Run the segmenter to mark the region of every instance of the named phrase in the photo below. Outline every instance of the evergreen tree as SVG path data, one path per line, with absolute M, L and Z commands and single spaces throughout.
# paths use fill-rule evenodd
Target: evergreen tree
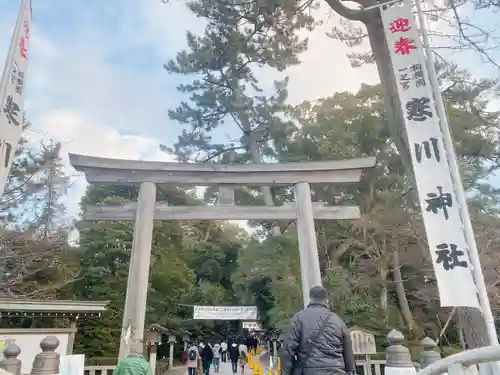
M 272 88 L 258 81 L 258 68 L 269 68 L 281 71 L 300 62 L 299 55 L 307 48 L 307 39 L 300 39 L 295 32 L 313 25 L 313 19 L 304 9 L 309 5 L 309 1 L 304 4 L 295 0 L 236 2 L 199 0 L 188 3 L 189 10 L 208 23 L 203 36 L 197 36 L 189 31 L 187 35 L 188 49 L 177 54 L 176 59 L 167 63 L 164 68 L 170 73 L 194 76 L 192 83 L 178 86 L 179 92 L 189 95 L 189 101 L 181 103 L 179 107 L 169 112 L 170 118 L 186 125 L 173 149 L 163 148 L 176 154 L 180 161 L 194 160 L 200 162 L 226 162 L 230 160 L 230 151 L 237 151 L 236 163 L 262 163 L 267 156 L 270 139 L 288 137 L 295 127 L 288 117 L 289 107 L 286 103 L 288 78 L 275 83 Z M 254 192 L 243 188 L 237 195 L 238 200 L 253 201 Z M 266 205 L 274 205 L 273 196 L 269 188 L 263 188 L 263 199 Z M 214 138 L 213 133 L 217 129 L 226 133 L 231 141 Z M 209 197 L 216 193 L 212 190 L 208 190 Z M 277 227 L 273 233 L 280 233 Z
M 65 195 L 68 182 L 60 157 L 60 144 L 44 139 L 40 145 L 34 145 L 22 137 L 16 150 L 4 195 L 0 198 L 0 211 L 2 215 L 0 263 L 1 294 L 14 298 L 29 297 L 52 297 L 61 295 L 65 287 L 73 281 L 77 272 L 75 261 L 76 254 L 70 251 L 68 243 L 68 228 L 64 214 L 64 206 L 60 199 Z M 26 123 L 25 130 L 30 126 Z
M 225 223 L 209 223 L 197 221 L 184 222 L 170 221 L 159 221 L 154 223 L 151 266 L 148 292 L 146 324 L 158 324 L 174 330 L 187 330 L 194 335 L 202 335 L 223 330 L 224 325 L 217 322 L 193 321 L 191 305 L 229 305 L 238 302 L 232 291 L 232 274 L 236 266 L 238 251 L 242 244 L 242 239 L 236 229 Z M 85 300 L 109 300 L 108 311 L 99 319 L 83 319 L 80 324 L 85 327 L 77 336 L 76 347 L 87 355 L 97 357 L 114 357 L 118 354 L 133 234 L 134 222 L 78 222 L 82 255 L 79 280 L 72 285 L 75 297 Z M 91 204 L 114 204 L 138 199 L 138 188 L 128 186 L 110 185 L 106 186 L 90 186 L 82 202 L 82 209 Z M 175 188 L 161 188 L 157 194 L 157 202 L 166 201 L 173 205 L 192 205 L 200 203 L 192 191 Z

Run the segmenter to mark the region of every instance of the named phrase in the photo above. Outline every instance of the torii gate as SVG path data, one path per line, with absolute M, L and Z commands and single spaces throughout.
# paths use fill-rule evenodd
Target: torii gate
M 70 154 L 70 162 L 75 169 L 84 173 L 89 184 L 118 183 L 124 185 L 140 185 L 138 202 L 132 202 L 119 206 L 100 206 L 88 207 L 84 215 L 85 220 L 135 220 L 134 234 L 129 271 L 122 330 L 122 338 L 130 331 L 138 339 L 143 339 L 154 220 L 249 220 L 253 219 L 272 220 L 297 220 L 303 298 L 306 306 L 310 287 L 322 284 L 315 232 L 314 220 L 340 220 L 359 219 L 360 213 L 358 206 L 327 206 L 321 203 L 311 203 L 310 183 L 321 183 L 338 184 L 360 182 L 362 170 L 376 166 L 374 157 L 330 161 L 272 164 L 188 164 L 113 159 Z M 168 184 L 194 186 L 219 185 L 219 198 L 216 206 L 169 206 L 166 202 L 156 203 L 156 184 L 163 185 Z M 296 202 L 279 206 L 235 206 L 234 185 L 268 186 L 273 185 L 294 185 Z M 129 350 L 123 339 L 120 345 L 120 358 L 125 357 Z

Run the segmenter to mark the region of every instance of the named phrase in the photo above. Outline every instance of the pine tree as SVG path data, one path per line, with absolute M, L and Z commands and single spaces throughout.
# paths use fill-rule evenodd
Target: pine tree
M 4 295 L 16 298 L 21 297 L 41 297 L 58 294 L 67 285 L 73 281 L 77 273 L 74 252 L 69 251 L 67 218 L 64 217 L 65 209 L 60 199 L 65 195 L 68 184 L 68 178 L 65 173 L 60 156 L 61 144 L 46 139 L 37 146 L 22 137 L 17 147 L 5 192 L 0 201 L 0 211 L 2 215 L 2 227 L 0 231 L 1 250 L 0 255 L 0 288 Z
M 188 7 L 194 14 L 208 22 L 203 36 L 197 36 L 188 31 L 187 40 L 189 49 L 178 53 L 176 59 L 167 63 L 164 68 L 170 73 L 194 76 L 193 81 L 189 84 L 178 86 L 179 92 L 190 95 L 189 102 L 182 102 L 178 108 L 169 112 L 170 118 L 188 127 L 184 129 L 173 149 L 163 148 L 175 153 L 181 161 L 214 162 L 229 162 L 231 151 L 237 151 L 236 163 L 262 163 L 272 152 L 269 146 L 271 140 L 289 136 L 294 129 L 294 124 L 287 118 L 290 107 L 286 104 L 288 78 L 275 82 L 271 90 L 257 80 L 257 69 L 264 67 L 282 71 L 288 67 L 300 63 L 299 56 L 307 47 L 307 39 L 300 39 L 295 32 L 314 25 L 312 17 L 303 10 L 311 1 L 303 3 L 295 0 L 278 0 L 262 2 L 235 2 L 198 0 L 189 3 Z M 216 142 L 212 134 L 216 129 L 227 132 L 231 140 Z M 262 188 L 265 205 L 274 205 L 273 196 L 269 188 Z M 236 196 L 253 201 L 252 193 L 248 191 Z M 280 233 L 277 227 L 273 233 Z

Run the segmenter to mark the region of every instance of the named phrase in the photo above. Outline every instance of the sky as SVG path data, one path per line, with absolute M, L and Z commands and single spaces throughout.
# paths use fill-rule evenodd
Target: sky
M 173 158 L 159 150 L 159 144 L 173 145 L 181 129 L 180 125 L 168 118 L 167 111 L 176 107 L 182 99 L 175 88 L 179 83 L 187 82 L 185 78 L 167 74 L 162 65 L 186 46 L 185 31 L 202 32 L 202 23 L 191 15 L 182 1 L 174 1 L 166 5 L 160 0 L 33 0 L 33 18 L 26 85 L 26 116 L 33 125 L 31 136 L 42 138 L 50 137 L 62 143 L 65 163 L 69 152 L 104 157 L 166 161 Z M 346 54 L 350 49 L 325 35 L 338 20 L 329 16 L 324 4 L 318 14 L 327 21 L 309 35 L 310 41 L 309 49 L 302 57 L 303 64 L 286 72 L 290 77 L 290 102 L 296 103 L 330 95 L 338 91 L 356 91 L 361 83 L 377 83 L 378 79 L 375 67 L 351 68 Z M 20 2 L 13 0 L 0 0 L 0 60 L 4 62 Z M 86 186 L 85 179 L 67 167 L 73 183 L 67 203 L 70 214 L 76 215 L 78 211 L 77 203 Z M 472 57 L 466 63 L 472 68 L 478 68 Z

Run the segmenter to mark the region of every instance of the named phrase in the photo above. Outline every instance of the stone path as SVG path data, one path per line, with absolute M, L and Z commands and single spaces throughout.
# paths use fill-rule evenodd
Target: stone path
M 209 375 L 233 375 L 231 364 L 230 362 L 225 363 L 221 362 L 220 365 L 220 370 L 217 374 L 214 369 L 213 364 L 210 369 Z M 182 366 L 184 367 L 177 367 L 169 371 L 168 375 L 187 375 L 187 367 Z M 252 371 L 250 369 L 248 365 L 247 365 L 245 369 L 245 371 L 244 375 L 252 375 Z M 238 368 L 238 375 L 240 374 Z
M 216 373 L 212 364 L 209 375 L 233 375 L 231 363 L 229 362 L 225 363 L 221 361 L 220 366 L 220 372 Z M 168 372 L 168 375 L 187 375 L 187 367 L 183 366 L 178 366 L 180 367 L 175 367 Z M 260 357 L 260 359 L 263 364 L 263 368 L 265 372 L 265 375 L 267 374 L 267 370 L 269 363 L 269 355 L 265 354 Z M 252 375 L 252 371 L 249 365 L 247 364 L 243 375 Z M 241 375 L 240 369 L 238 366 L 238 371 L 237 375 Z
M 226 363 L 221 362 L 220 366 L 220 370 L 217 374 L 214 370 L 212 365 L 212 367 L 209 375 L 233 375 L 231 363 L 230 362 L 226 362 Z M 250 370 L 248 365 L 247 365 L 245 370 L 245 375 L 249 375 L 251 374 L 251 370 Z

